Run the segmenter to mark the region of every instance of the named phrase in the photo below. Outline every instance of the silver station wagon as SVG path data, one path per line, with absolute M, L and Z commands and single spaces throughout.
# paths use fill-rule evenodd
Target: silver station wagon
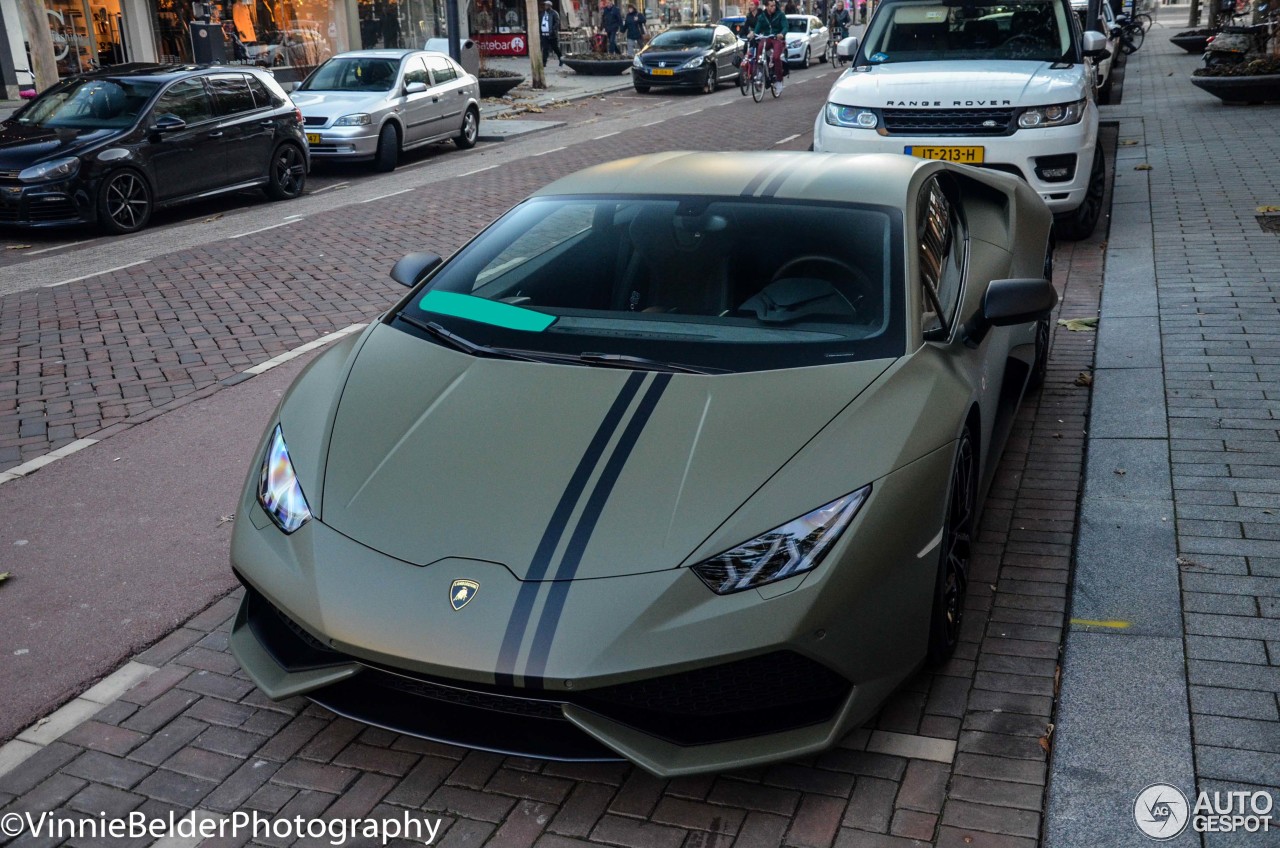
M 318 67 L 292 95 L 302 114 L 313 160 L 372 161 L 377 171 L 394 170 L 403 151 L 433 142 L 451 139 L 462 150 L 476 144 L 480 118 L 478 80 L 444 53 L 419 50 L 364 50 L 339 54 Z

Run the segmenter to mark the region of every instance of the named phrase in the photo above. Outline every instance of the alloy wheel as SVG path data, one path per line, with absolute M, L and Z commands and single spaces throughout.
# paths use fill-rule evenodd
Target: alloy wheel
M 282 195 L 286 197 L 294 197 L 301 193 L 305 179 L 305 169 L 301 152 L 296 147 L 286 144 L 278 152 L 275 163 L 275 182 L 279 187 Z
M 112 177 L 105 188 L 106 211 L 112 223 L 121 231 L 132 231 L 144 225 L 150 213 L 150 202 L 149 191 L 141 178 L 136 174 L 126 171 Z
M 944 617 L 946 644 L 953 645 L 958 641 L 969 574 L 969 563 L 973 534 L 973 521 L 976 496 L 976 482 L 971 439 L 967 430 L 962 436 L 957 451 L 956 464 L 953 473 L 946 531 L 944 538 L 943 565 L 942 610 Z

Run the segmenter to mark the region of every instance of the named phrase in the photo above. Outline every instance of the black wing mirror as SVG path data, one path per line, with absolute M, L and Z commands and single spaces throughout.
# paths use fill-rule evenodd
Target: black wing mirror
M 416 286 L 420 282 L 432 271 L 442 263 L 443 259 L 438 255 L 427 252 L 416 252 L 405 255 L 394 265 L 390 272 L 391 278 L 401 284 L 410 287 Z
M 1043 279 L 1007 279 L 991 281 L 984 298 L 982 313 L 986 323 L 992 326 L 1005 326 L 1032 322 L 1047 316 L 1057 304 L 1058 296 L 1051 282 Z
M 186 128 L 187 124 L 182 118 L 170 113 L 158 115 L 149 130 L 154 133 L 163 133 L 172 132 Z

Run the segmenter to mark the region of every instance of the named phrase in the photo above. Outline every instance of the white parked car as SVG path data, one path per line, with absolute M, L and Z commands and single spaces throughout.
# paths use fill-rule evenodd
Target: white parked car
M 1093 61 L 1095 73 L 1095 86 L 1099 103 L 1109 104 L 1113 83 L 1112 71 L 1115 66 L 1116 58 L 1120 53 L 1118 30 L 1113 11 L 1108 0 L 1103 0 L 1099 4 L 1099 19 L 1096 25 L 1090 27 L 1086 22 L 1088 0 L 1072 0 L 1072 7 L 1080 23 L 1082 30 L 1100 32 L 1106 39 L 1106 50 L 1108 55 L 1099 57 Z
M 826 62 L 826 54 L 829 38 L 829 30 L 819 18 L 811 15 L 793 14 L 787 16 L 788 25 L 786 58 L 788 62 L 808 68 L 814 58 Z
M 437 141 L 452 139 L 459 148 L 470 148 L 476 143 L 480 121 L 478 80 L 444 53 L 418 50 L 386 49 L 342 52 L 318 67 L 291 96 L 302 113 L 313 160 L 372 161 L 376 170 L 393 171 L 402 151 Z
M 837 79 L 815 121 L 814 150 L 829 152 L 893 152 L 996 169 L 1023 177 L 1055 214 L 1057 237 L 1075 240 L 1091 235 L 1099 218 L 1105 193 L 1105 161 L 1096 139 L 1099 121 L 1091 60 L 1105 52 L 1105 38 L 1098 32 L 1082 33 L 1068 0 L 984 0 L 964 5 L 928 0 L 882 0 L 868 25 L 864 42 L 853 36 L 840 42 L 839 55 L 853 60 L 853 67 Z

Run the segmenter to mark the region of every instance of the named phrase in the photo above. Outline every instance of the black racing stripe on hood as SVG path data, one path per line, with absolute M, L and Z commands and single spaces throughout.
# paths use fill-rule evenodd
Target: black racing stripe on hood
M 671 379 L 671 374 L 658 374 L 648 388 L 608 460 L 586 504 L 579 522 L 575 528 L 556 572 L 536 630 L 525 673 L 526 684 L 535 687 L 540 686 L 548 655 L 570 586 L 609 497 L 626 463 Z
M 772 197 L 791 174 L 789 170 L 784 170 L 771 180 L 761 193 L 761 197 Z
M 628 376 L 623 388 L 609 409 L 579 462 L 553 513 L 536 550 L 526 577 L 522 583 L 502 643 L 496 667 L 497 684 L 509 686 L 514 685 L 514 671 L 519 652 L 541 581 L 547 572 L 552 557 L 563 535 L 573 511 L 625 412 L 638 392 L 646 375 L 641 371 Z
M 740 196 L 745 197 L 753 196 L 761 184 L 763 184 L 776 170 L 785 166 L 786 162 L 779 162 L 764 168 L 754 176 L 741 193 Z

